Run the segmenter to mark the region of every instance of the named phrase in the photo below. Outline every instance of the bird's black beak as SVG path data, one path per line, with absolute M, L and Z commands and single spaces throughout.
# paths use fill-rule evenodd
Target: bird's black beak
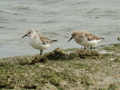
M 67 41 L 69 42 L 73 39 L 72 35 L 71 38 Z
M 28 36 L 28 34 L 24 34 L 26 35 L 22 36 L 22 38 L 26 38 L 24 37 Z
M 21 37 L 24 38 L 25 38 L 25 37 L 30 35 L 31 33 L 32 32 L 28 32 L 28 33 Z

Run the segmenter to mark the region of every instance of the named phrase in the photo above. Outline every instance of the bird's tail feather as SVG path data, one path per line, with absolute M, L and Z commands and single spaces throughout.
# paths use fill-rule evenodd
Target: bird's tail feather
M 99 38 L 102 39 L 104 39 L 104 37 Z
M 59 41 L 57 40 L 51 40 L 51 43 Z

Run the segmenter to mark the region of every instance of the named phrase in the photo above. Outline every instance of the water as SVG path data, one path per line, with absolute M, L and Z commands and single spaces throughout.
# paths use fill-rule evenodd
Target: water
M 46 36 L 50 37 L 52 39 L 58 39 L 59 41 L 48 50 L 51 50 L 58 47 L 63 48 L 81 47 L 78 45 L 73 41 L 69 43 L 67 42 L 68 38 L 65 37 L 65 34 L 74 30 L 83 30 L 91 32 L 96 34 L 97 35 L 105 37 L 105 40 L 100 44 L 106 44 L 117 43 L 116 37 L 120 35 L 120 4 L 119 6 L 120 0 L 0 0 L 0 57 L 16 56 L 23 55 L 29 55 L 39 53 L 39 51 L 32 49 L 25 41 L 27 40 L 22 40 L 21 37 L 24 33 L 26 31 L 29 29 L 36 29 L 38 30 Z

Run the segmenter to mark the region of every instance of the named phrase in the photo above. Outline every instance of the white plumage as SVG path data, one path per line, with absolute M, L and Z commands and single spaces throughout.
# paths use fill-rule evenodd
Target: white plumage
M 29 30 L 31 31 L 27 31 L 29 32 L 23 36 L 23 38 L 27 36 L 29 40 L 29 44 L 35 49 L 36 49 L 40 50 L 40 54 L 42 54 L 43 50 L 44 50 L 50 47 L 53 42 L 58 41 L 56 40 L 51 40 L 46 37 L 41 36 L 38 31 L 33 30 Z

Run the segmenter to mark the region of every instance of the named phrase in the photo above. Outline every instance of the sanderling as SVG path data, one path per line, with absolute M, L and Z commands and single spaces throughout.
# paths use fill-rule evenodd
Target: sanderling
M 71 38 L 67 41 L 71 41 L 73 38 L 76 42 L 77 43 L 85 47 L 83 48 L 85 49 L 93 49 L 94 47 L 94 50 L 97 45 L 99 41 L 100 42 L 103 38 L 104 40 L 104 38 L 99 37 L 91 33 L 87 32 L 74 31 L 73 33 L 72 31 Z
M 40 55 L 44 54 L 43 53 L 43 50 L 47 49 L 48 48 L 49 48 L 52 43 L 58 41 L 56 40 L 50 40 L 49 38 L 45 37 L 40 34 L 39 33 L 38 31 L 34 30 L 30 30 L 23 36 L 21 37 L 23 38 L 27 36 L 30 40 L 28 41 L 30 41 L 29 44 L 35 49 L 41 50 L 40 51 Z

